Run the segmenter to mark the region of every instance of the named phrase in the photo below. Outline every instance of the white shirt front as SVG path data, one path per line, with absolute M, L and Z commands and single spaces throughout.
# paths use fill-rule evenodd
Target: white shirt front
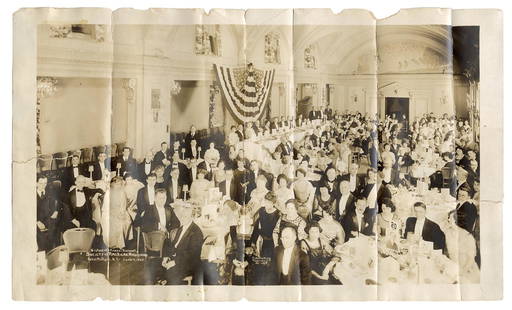
M 81 207 L 85 205 L 86 200 L 83 191 L 78 191 L 80 190 L 76 189 L 76 205 L 77 207 Z
M 378 187 L 377 184 L 374 184 L 374 185 L 368 196 L 367 200 L 368 202 L 368 207 L 371 208 L 375 208 L 375 204 L 376 204 Z
M 165 230 L 166 228 L 167 223 L 166 216 L 165 208 L 163 206 L 161 207 L 156 207 L 159 217 L 159 230 Z
M 345 210 L 349 195 L 347 194 L 343 195 L 342 194 L 339 204 L 339 215 L 342 215 Z
M 155 191 L 154 187 L 150 186 L 148 186 L 148 196 L 149 204 L 152 205 L 154 204 L 155 192 Z
M 350 191 L 353 192 L 356 190 L 356 182 L 357 176 L 350 174 L 349 187 L 350 185 Z
M 78 167 L 73 167 L 73 174 L 75 178 L 78 177 L 79 173 Z
M 102 178 L 104 178 L 105 174 L 105 166 L 104 162 L 100 162 L 99 164 Z
M 225 182 L 225 195 L 231 198 L 230 193 L 230 187 L 231 179 L 226 179 Z
M 178 180 L 173 178 L 171 184 L 172 182 L 172 190 L 173 200 L 176 200 L 178 192 Z
M 282 272 L 284 275 L 288 275 L 291 261 L 291 257 L 294 247 L 290 247 L 284 249 L 282 261 Z
M 425 221 L 425 218 L 421 219 L 417 219 L 416 222 L 415 226 L 414 233 L 419 236 L 422 237 L 422 233 Z
M 145 162 L 145 168 L 144 166 L 145 172 L 146 175 L 150 174 L 151 170 L 151 163 Z
M 183 226 L 181 232 L 180 236 L 178 236 L 178 238 L 174 246 L 176 247 L 174 248 L 177 248 L 182 238 L 183 237 L 190 226 L 192 222 L 189 222 L 189 223 Z
M 358 227 L 358 232 L 361 232 L 362 228 L 362 224 L 363 214 L 364 216 L 363 212 L 358 212 L 356 209 L 356 215 Z

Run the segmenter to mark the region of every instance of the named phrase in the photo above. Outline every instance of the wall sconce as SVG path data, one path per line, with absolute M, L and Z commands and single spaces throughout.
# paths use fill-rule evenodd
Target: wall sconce
M 152 89 L 151 92 L 151 107 L 153 115 L 153 120 L 154 122 L 158 122 L 158 115 L 160 108 L 160 89 Z
M 179 94 L 181 90 L 181 86 L 180 82 L 175 81 L 171 81 L 170 90 L 171 95 L 173 95 L 175 96 Z

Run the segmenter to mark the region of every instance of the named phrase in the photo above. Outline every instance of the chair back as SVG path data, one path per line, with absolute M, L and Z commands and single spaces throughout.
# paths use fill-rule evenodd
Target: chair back
M 154 231 L 150 232 L 143 232 L 143 238 L 146 249 L 146 251 L 158 252 L 162 252 L 164 242 L 166 238 L 166 236 L 165 232 L 161 231 Z
M 92 148 L 93 150 L 93 160 L 94 162 L 97 158 L 100 152 L 105 152 L 108 157 L 109 154 L 107 153 L 107 149 L 104 145 L 102 146 L 97 146 Z
M 69 253 L 68 249 L 64 244 L 53 249 L 49 252 L 48 252 L 46 256 L 47 262 L 47 266 L 48 270 L 51 270 L 61 266 L 69 261 Z
M 66 152 L 58 152 L 60 153 L 55 153 L 53 156 L 53 163 L 52 167 L 56 169 L 58 169 L 66 167 L 68 164 L 68 153 Z
M 63 235 L 64 243 L 67 246 L 69 253 L 74 253 L 87 252 L 91 249 L 92 245 L 95 235 L 95 230 L 88 228 L 72 228 L 74 229 L 69 229 L 65 231 Z
M 117 150 L 117 156 L 122 156 L 123 154 L 123 150 L 126 145 L 126 143 L 124 142 L 120 143 L 118 143 L 116 144 Z
M 111 152 L 107 155 L 112 158 L 117 157 L 118 147 L 117 149 L 117 144 L 112 144 L 109 147 L 109 151 Z
M 452 178 L 453 176 L 453 169 L 449 167 L 443 167 L 441 170 L 442 175 L 443 179 L 443 180 L 447 180 Z
M 92 156 L 93 152 L 92 148 L 85 148 L 81 149 L 81 163 L 86 163 L 94 161 Z
M 38 157 L 37 164 L 37 165 L 41 172 L 52 170 L 53 156 L 51 155 L 41 155 Z

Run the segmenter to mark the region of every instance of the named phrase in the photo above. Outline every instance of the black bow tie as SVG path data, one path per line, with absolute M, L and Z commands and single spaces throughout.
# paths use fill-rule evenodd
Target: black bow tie
M 79 192 L 83 192 L 83 190 L 78 189 L 75 191 Z

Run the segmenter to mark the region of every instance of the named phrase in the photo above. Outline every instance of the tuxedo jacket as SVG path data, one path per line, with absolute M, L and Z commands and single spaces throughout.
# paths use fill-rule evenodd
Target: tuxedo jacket
M 104 178 L 104 176 L 101 169 L 100 164 L 97 160 L 93 164 L 93 168 L 92 177 L 93 181 L 100 180 Z M 104 165 L 105 171 L 111 171 L 111 164 L 110 159 L 106 159 Z M 89 176 L 89 173 L 87 173 L 87 176 Z
M 232 190 L 232 199 L 234 200 L 241 205 L 245 205 L 244 204 L 249 196 L 248 197 L 248 192 L 246 186 L 245 188 L 241 185 L 248 182 L 248 176 L 249 172 L 245 169 L 242 171 L 238 169 L 236 169 L 233 174 L 232 182 L 231 186 Z
M 185 154 L 186 158 L 191 158 L 193 157 L 192 150 L 191 141 L 194 140 L 196 141 L 196 147 L 197 149 L 197 147 L 201 146 L 199 139 L 199 136 L 197 132 L 193 135 L 189 132 L 186 136 L 184 142 L 186 151 Z M 196 151 L 197 153 L 195 158 L 196 158 L 200 155 L 199 154 L 196 149 Z
M 233 199 L 234 190 L 233 179 L 229 179 L 231 180 L 225 180 L 221 182 L 220 181 L 218 185 L 219 191 L 224 195 L 222 196 L 228 195 L 229 197 L 229 199 Z M 226 187 L 226 183 L 229 182 L 229 192 L 227 192 Z
M 293 155 L 293 147 L 291 143 L 289 142 L 285 143 L 287 144 L 280 143 L 277 147 L 276 149 L 284 156 L 285 155 Z
M 63 190 L 67 192 L 70 188 L 72 186 L 75 184 L 75 178 L 73 170 L 75 168 L 71 167 L 66 167 L 62 169 L 61 174 L 60 180 L 61 180 L 63 188 Z M 89 176 L 89 173 L 85 174 L 84 168 L 82 165 L 78 165 L 78 174 L 80 175 Z
M 193 276 L 193 284 L 202 284 L 201 259 L 201 252 L 204 239 L 201 229 L 193 221 L 185 232 L 184 232 L 178 245 L 176 246 L 178 239 L 179 226 L 172 231 L 167 243 L 164 247 L 164 256 L 169 257 L 175 262 L 175 266 L 169 269 L 176 281 L 177 282 L 181 282 L 184 277 Z
M 150 205 L 144 212 L 142 219 L 142 232 L 150 232 L 160 230 L 162 229 L 159 227 L 160 221 L 160 217 L 156 205 Z M 173 210 L 170 206 L 164 207 L 165 211 L 166 221 L 166 225 L 165 230 L 169 232 L 173 229 L 179 226 L 179 221 L 175 214 Z
M 213 173 L 211 167 L 209 171 L 207 168 L 207 165 L 210 165 L 204 161 L 201 161 L 197 166 L 197 170 L 202 169 L 206 171 L 205 179 L 212 181 L 213 179 Z
M 146 161 L 145 159 L 140 163 L 138 164 L 137 175 L 137 179 L 144 184 L 148 183 L 147 182 L 147 178 L 148 174 L 146 172 L 146 168 L 145 170 L 146 165 Z M 149 164 L 150 169 L 149 173 L 150 173 L 154 170 L 157 165 L 157 161 L 153 159 Z M 163 158 L 163 153 L 161 152 L 159 152 L 162 156 Z
M 89 228 L 96 229 L 96 224 L 93 220 L 92 216 L 94 207 L 92 203 L 92 199 L 97 193 L 102 194 L 104 193 L 101 189 L 97 189 L 83 188 L 82 192 L 83 191 L 85 199 L 85 204 L 79 208 L 77 205 L 77 193 L 78 189 L 75 188 L 68 192 L 68 206 L 70 210 L 71 219 L 77 219 L 80 223 L 80 227 L 85 227 Z
M 441 229 L 440 229 L 439 225 L 432 221 L 427 218 L 426 217 L 422 231 L 422 239 L 426 241 L 433 242 L 434 246 L 433 245 L 434 249 L 438 249 L 445 250 L 445 235 Z M 409 233 L 414 233 L 415 227 L 417 221 L 417 217 L 410 217 L 406 220 L 405 233 L 405 237 Z
M 152 163 L 154 163 L 154 166 L 159 165 L 164 165 L 163 162 L 164 159 L 170 160 L 171 158 L 170 151 L 168 150 L 170 149 L 166 150 L 165 155 L 161 150 L 156 153 L 153 158 Z M 181 157 L 181 154 L 180 155 Z
M 182 188 L 182 184 L 180 184 L 179 179 L 175 181 L 171 178 L 170 178 L 168 182 L 167 193 L 167 201 L 166 205 L 169 205 L 170 203 L 174 203 L 174 192 L 173 187 L 174 189 L 174 183 L 178 183 L 176 185 L 177 194 L 176 192 L 176 199 L 184 199 L 184 193 Z
M 478 211 L 476 207 L 473 203 L 469 201 L 465 201 L 463 204 L 459 203 L 456 208 L 457 220 L 457 225 L 462 228 L 473 234 L 475 229 L 475 225 L 478 215 Z
M 362 190 L 365 185 L 365 176 L 363 175 L 356 174 L 356 182 L 355 191 L 354 189 L 353 193 L 358 193 Z M 345 180 L 350 182 L 350 175 L 348 172 L 347 174 L 343 174 L 341 177 L 341 181 L 343 181 Z
M 119 170 L 119 176 L 122 176 L 121 177 L 126 173 L 124 172 L 128 172 L 130 173 L 136 177 L 138 166 L 137 162 L 131 156 L 126 160 L 124 160 L 123 156 L 118 156 L 120 157 L 117 157 L 113 166 L 111 167 L 113 171 L 118 171 L 117 166 L 119 163 L 121 166 Z
M 273 261 L 274 265 L 273 264 L 274 273 L 278 279 L 274 280 L 276 285 L 311 285 L 311 269 L 310 262 L 308 254 L 304 253 L 296 244 L 294 247 L 291 254 L 289 268 L 287 276 L 283 274 L 282 270 L 284 251 L 284 247 L 281 245 L 276 248 Z
M 138 190 L 137 194 L 136 203 L 137 209 L 135 217 L 133 224 L 135 226 L 141 226 L 142 224 L 142 213 L 151 206 L 149 198 L 149 194 L 147 186 L 144 187 Z
M 37 217 L 37 221 L 41 221 L 49 230 L 52 221 L 51 217 L 55 211 L 59 211 L 58 202 L 52 194 L 46 188 L 44 196 L 40 196 L 36 193 Z
M 358 226 L 358 221 L 356 212 L 354 207 L 350 212 L 345 213 L 345 216 L 342 217 L 341 222 L 343 228 L 345 232 L 345 241 L 347 241 L 352 237 L 351 234 L 352 231 L 357 231 L 362 234 L 369 236 L 374 235 L 373 228 L 375 222 L 376 216 L 376 208 L 371 209 L 367 207 L 363 213 L 360 229 Z
M 319 111 L 310 111 L 309 114 L 309 119 L 311 120 L 320 119 L 321 117 L 321 112 Z
M 335 220 L 336 220 L 341 223 L 342 220 L 345 214 L 352 212 L 355 210 L 355 198 L 353 194 L 349 193 L 343 213 L 340 216 L 340 206 L 341 200 L 343 196 L 342 193 L 336 200 L 336 207 Z

